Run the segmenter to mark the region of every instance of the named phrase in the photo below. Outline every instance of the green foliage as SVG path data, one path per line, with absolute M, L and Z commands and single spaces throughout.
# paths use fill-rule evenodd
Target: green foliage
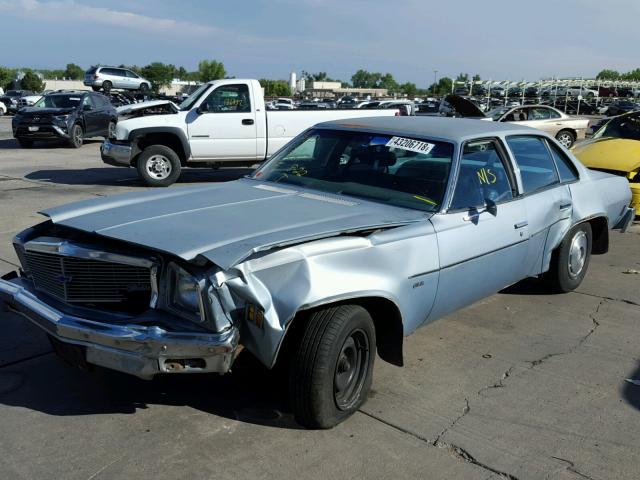
M 289 85 L 286 81 L 280 80 L 276 80 L 260 79 L 259 81 L 261 85 L 264 89 L 264 97 L 274 97 L 291 96 L 291 90 Z
M 370 72 L 360 69 L 351 78 L 353 87 L 358 88 L 381 88 L 389 90 L 390 92 L 399 91 L 399 86 L 392 75 L 393 74 L 387 73 L 383 74 L 378 72 Z
M 148 65 L 147 65 L 140 70 L 139 74 L 151 81 L 153 90 L 157 92 L 162 88 L 170 85 L 175 75 L 176 67 L 171 64 L 164 64 L 160 62 L 154 62 Z
M 475 74 L 472 79 L 474 82 L 481 81 L 481 76 L 479 74 Z
M 215 60 L 204 60 L 199 63 L 198 67 L 199 75 L 199 80 L 203 82 L 208 82 L 214 80 L 225 78 L 226 74 L 226 71 L 222 62 L 219 62 Z
M 429 88 L 429 93 L 437 95 L 446 95 L 450 94 L 452 90 L 453 80 L 448 77 L 443 77 L 439 79 L 438 84 L 432 84 Z
M 84 76 L 84 70 L 79 66 L 73 63 L 67 64 L 62 76 L 69 79 L 76 80 L 82 79 Z
M 466 73 L 459 73 L 455 80 L 457 82 L 467 82 L 469 79 L 469 75 Z
M 608 69 L 604 69 L 598 73 L 596 77 L 597 79 L 602 80 L 616 80 L 620 78 L 621 76 L 619 72 L 614 70 Z
M 637 68 L 629 72 L 625 73 L 621 76 L 623 80 L 630 81 L 640 81 L 640 68 Z
M 4 67 L 0 67 L 0 85 L 4 90 L 8 90 L 15 77 L 15 73 L 16 73 L 15 69 L 6 68 Z
M 20 84 L 21 89 L 26 90 L 30 90 L 34 92 L 40 92 L 44 90 L 45 85 L 38 75 L 31 71 L 26 71 L 23 78 L 21 79 Z
M 400 91 L 409 97 L 415 97 L 418 93 L 418 89 L 417 87 L 414 83 L 408 82 L 404 83 L 399 86 Z

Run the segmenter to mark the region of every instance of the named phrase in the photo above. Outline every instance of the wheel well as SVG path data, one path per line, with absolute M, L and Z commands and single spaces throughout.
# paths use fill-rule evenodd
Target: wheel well
M 298 312 L 288 329 L 278 356 L 278 360 L 288 357 L 300 336 L 304 326 L 314 311 L 340 305 L 359 305 L 366 309 L 371 316 L 375 326 L 377 352 L 381 359 L 396 366 L 403 366 L 403 342 L 404 336 L 402 319 L 398 307 L 391 301 L 382 297 L 361 297 L 322 305 L 316 308 Z
M 603 254 L 608 252 L 609 248 L 609 235 L 608 222 L 605 217 L 596 217 L 586 221 L 590 224 L 592 231 L 592 254 Z
M 181 141 L 175 134 L 167 133 L 151 133 L 138 138 L 136 141 L 136 146 L 140 153 L 147 147 L 153 145 L 163 145 L 172 149 L 179 157 L 182 165 L 184 165 L 186 161 L 186 155 Z
M 564 128 L 560 130 L 559 130 L 556 135 L 557 137 L 560 133 L 564 132 L 568 132 L 571 133 L 575 140 L 576 137 L 577 139 L 577 135 L 576 131 L 570 128 Z

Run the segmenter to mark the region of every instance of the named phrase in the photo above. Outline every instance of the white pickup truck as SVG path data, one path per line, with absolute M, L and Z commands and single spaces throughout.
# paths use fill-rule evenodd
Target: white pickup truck
M 262 88 L 256 79 L 226 79 L 213 81 L 202 85 L 178 106 L 168 101 L 161 100 L 129 105 L 119 108 L 119 114 L 132 117 L 118 122 L 114 138 L 106 139 L 101 148 L 102 160 L 109 165 L 135 167 L 146 184 L 152 186 L 168 186 L 176 181 L 183 167 L 249 166 L 266 159 L 300 133 L 310 127 L 321 122 L 360 117 L 391 116 L 402 114 L 397 109 L 370 110 L 266 111 Z

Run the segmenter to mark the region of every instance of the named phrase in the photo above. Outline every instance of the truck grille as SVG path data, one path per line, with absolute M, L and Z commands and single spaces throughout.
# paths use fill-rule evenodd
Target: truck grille
M 68 303 L 114 303 L 133 302 L 148 305 L 151 294 L 151 274 L 150 269 L 146 267 L 82 258 L 66 256 L 50 253 L 31 251 L 25 251 L 26 268 L 34 283 L 35 288 Z

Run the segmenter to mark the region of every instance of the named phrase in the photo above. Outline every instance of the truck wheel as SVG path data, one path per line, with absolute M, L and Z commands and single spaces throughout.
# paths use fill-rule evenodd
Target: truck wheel
M 104 81 L 102 85 L 102 89 L 107 96 L 110 92 L 112 87 L 112 83 L 109 81 Z
M 16 139 L 21 148 L 29 148 L 33 146 L 33 140 L 20 138 L 18 138 Z
M 181 166 L 179 157 L 171 148 L 161 145 L 153 145 L 144 149 L 138 158 L 137 163 L 137 169 L 140 176 L 148 186 L 157 187 L 163 187 L 171 185 L 177 180 L 180 175 Z
M 551 290 L 558 293 L 564 293 L 572 291 L 578 287 L 581 283 L 586 274 L 590 259 L 592 243 L 592 231 L 589 223 L 582 223 L 575 226 L 568 232 L 563 240 L 554 252 L 552 256 L 550 268 L 543 278 Z
M 371 385 L 376 342 L 374 325 L 370 315 L 364 308 L 356 305 L 342 305 L 316 311 L 312 314 L 301 335 L 299 346 L 292 352 L 289 377 L 289 391 L 292 408 L 296 419 L 300 424 L 309 428 L 318 428 L 325 429 L 333 427 L 353 414 L 365 401 Z
M 77 124 L 74 124 L 70 131 L 69 136 L 68 144 L 73 148 L 79 148 L 82 146 L 84 133 L 81 125 Z
M 115 138 L 116 130 L 116 122 L 112 120 L 112 121 L 109 122 L 108 126 L 107 135 L 108 136 L 104 137 L 108 139 Z

